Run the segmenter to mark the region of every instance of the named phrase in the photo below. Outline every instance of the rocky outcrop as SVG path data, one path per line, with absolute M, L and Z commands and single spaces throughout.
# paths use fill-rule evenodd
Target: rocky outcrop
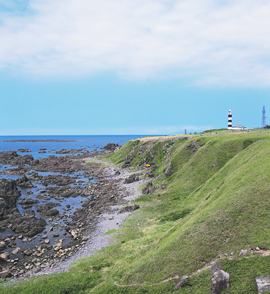
M 229 274 L 221 269 L 221 264 L 219 263 L 215 263 L 214 265 L 213 263 L 211 270 L 212 270 L 211 289 L 211 294 L 221 294 L 223 290 L 225 290 L 229 288 Z
M 169 162 L 166 167 L 165 174 L 167 176 L 171 175 L 174 171 L 172 170 L 172 166 L 171 162 Z
M 100 149 L 104 149 L 112 152 L 115 152 L 115 149 L 119 150 L 120 146 L 121 147 L 123 146 L 113 143 L 108 143 L 107 145 Z
M 142 189 L 142 194 L 147 195 L 149 195 L 153 193 L 155 189 L 154 184 L 153 186 L 152 182 L 148 182 L 146 185 L 146 187 Z

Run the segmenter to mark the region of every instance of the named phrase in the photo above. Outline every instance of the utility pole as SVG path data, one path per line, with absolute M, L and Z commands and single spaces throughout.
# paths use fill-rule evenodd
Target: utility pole
M 262 121 L 261 128 L 264 129 L 266 125 L 266 118 L 265 114 L 266 110 L 265 112 L 265 106 L 263 106 L 262 115 Z

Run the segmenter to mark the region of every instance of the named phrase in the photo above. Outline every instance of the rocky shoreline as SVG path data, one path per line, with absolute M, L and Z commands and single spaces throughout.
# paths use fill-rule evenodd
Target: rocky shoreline
M 103 150 L 90 152 L 85 151 L 81 154 L 73 154 L 59 157 L 51 156 L 38 160 L 33 159 L 31 155 L 20 156 L 14 151 L 0 153 L 0 164 L 10 166 L 2 171 L 1 175 L 17 175 L 18 179 L 0 179 L 0 238 L 0 279 L 12 278 L 13 280 L 25 278 L 38 273 L 44 273 L 44 269 L 50 270 L 54 268 L 67 270 L 69 264 L 76 260 L 76 256 L 81 256 L 84 251 L 87 256 L 94 250 L 106 246 L 108 238 L 101 235 L 105 228 L 110 231 L 110 227 L 116 228 L 136 206 L 126 206 L 122 209 L 117 205 L 123 201 L 127 201 L 131 199 L 123 199 L 131 193 L 124 187 L 129 184 L 123 183 L 128 175 L 111 168 L 106 168 L 98 163 L 85 164 L 83 159 L 109 153 L 119 149 L 119 145 L 109 144 Z M 76 207 L 66 203 L 70 200 L 79 199 Z M 65 266 L 61 265 L 66 260 L 70 260 Z M 139 182 L 134 182 L 134 186 L 139 185 Z M 102 225 L 105 221 L 106 225 Z

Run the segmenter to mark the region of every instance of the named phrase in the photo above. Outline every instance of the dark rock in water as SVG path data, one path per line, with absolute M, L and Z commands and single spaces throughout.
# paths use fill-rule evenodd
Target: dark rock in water
M 142 189 L 142 194 L 146 195 L 150 194 L 149 195 L 153 193 L 155 189 L 154 184 L 153 186 L 152 182 L 148 182 L 146 185 L 146 187 Z
M 224 270 L 219 270 L 214 273 L 211 280 L 211 294 L 221 294 L 223 290 L 225 290 L 229 288 L 229 275 L 228 273 L 223 271 Z
M 47 216 L 54 216 L 59 214 L 59 211 L 56 209 L 51 209 L 54 207 L 59 205 L 59 204 L 51 202 L 49 202 L 44 205 L 42 205 L 37 208 L 37 212 L 42 215 Z
M 59 211 L 56 209 L 50 209 L 52 210 L 48 210 L 45 215 L 48 216 L 55 216 L 59 214 Z
M 129 205 L 131 206 L 126 206 L 122 207 L 119 211 L 119 213 L 130 212 L 136 210 L 140 208 L 139 205 Z
M 189 278 L 189 277 L 185 275 L 186 276 L 183 276 L 176 281 L 174 291 L 175 289 L 175 291 L 180 289 L 187 281 Z
M 23 153 L 24 152 L 32 152 L 28 149 L 25 149 L 21 148 L 16 151 Z
M 132 183 L 136 181 L 139 181 L 140 180 L 138 175 L 134 174 L 125 179 L 124 183 L 128 183 L 126 184 L 131 183 Z
M 19 197 L 20 197 L 21 193 L 17 188 L 15 180 L 9 179 L 1 179 L 0 182 L 0 197 L 4 199 L 7 205 L 11 208 L 17 207 L 16 206 L 16 202 Z
M 265 292 L 269 292 L 270 290 L 270 275 L 266 276 L 267 277 L 262 276 L 258 277 L 255 279 L 258 292 L 258 294 L 263 294 Z
M 17 202 L 21 205 L 31 205 L 41 202 L 39 200 L 31 199 L 33 198 L 30 198 L 23 200 L 19 202 Z
M 23 216 L 19 214 L 16 218 L 13 218 L 9 219 L 9 223 L 10 222 L 12 226 L 11 227 L 14 232 L 18 234 L 22 234 L 28 237 L 32 237 L 39 233 L 41 233 L 44 229 L 46 225 L 46 221 L 42 218 L 37 219 L 37 218 L 31 215 L 32 216 Z
M 25 164 L 31 164 L 31 163 L 34 159 L 32 155 L 23 155 L 25 156 L 18 155 L 16 151 L 12 150 L 13 151 L 8 151 L 0 152 L 0 163 L 5 164 L 9 164 L 15 166 L 17 165 L 18 166 Z
M 33 186 L 31 182 L 26 176 L 25 174 L 23 177 L 16 180 L 16 184 L 19 186 L 27 187 L 28 188 L 32 188 Z
M 29 256 L 33 253 L 32 252 L 30 249 L 25 249 L 24 251 L 23 249 L 23 254 Z
M 121 145 L 116 144 L 112 143 L 108 143 L 107 145 L 101 148 L 102 149 L 103 149 L 111 151 L 115 151 L 115 150 L 118 146 L 118 150 L 120 146 L 121 148 Z

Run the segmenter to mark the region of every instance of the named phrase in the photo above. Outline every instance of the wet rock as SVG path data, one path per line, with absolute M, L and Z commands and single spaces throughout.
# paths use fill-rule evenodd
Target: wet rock
M 211 294 L 221 294 L 223 290 L 225 290 L 229 288 L 229 274 L 226 272 L 222 270 L 219 270 L 214 273 L 211 280 Z
M 45 242 L 44 240 L 45 244 L 49 244 L 50 242 L 50 240 L 49 239 L 45 239 Z
M 9 179 L 1 179 L 0 182 L 0 197 L 4 199 L 7 205 L 11 208 L 15 208 L 17 199 L 20 197 L 21 193 L 17 188 L 15 180 Z
M 19 215 L 18 217 L 10 220 L 10 221 L 12 225 L 12 230 L 16 233 L 22 233 L 26 236 L 28 237 L 32 237 L 43 231 L 46 225 L 46 221 L 42 218 L 37 219 L 36 217 L 30 216 L 23 216 Z
M 134 211 L 140 208 L 139 205 L 130 205 L 122 207 L 119 211 L 119 213 L 130 212 Z
M 24 251 L 23 249 L 23 254 L 27 256 L 30 256 L 32 253 L 33 252 L 29 249 L 25 249 Z
M 19 186 L 30 188 L 34 187 L 33 186 L 31 182 L 26 176 L 25 174 L 23 177 L 16 180 L 16 184 Z
M 258 292 L 258 294 L 264 294 L 262 293 L 267 292 L 267 294 L 270 290 L 270 275 L 266 276 L 262 276 L 258 277 L 255 279 Z
M 0 260 L 7 261 L 9 259 L 10 255 L 10 253 L 9 252 L 5 252 L 1 254 L 0 255 Z
M 11 277 L 12 275 L 10 271 L 7 270 L 5 271 L 0 272 L 0 279 L 3 279 Z
M 2 250 L 6 248 L 6 243 L 2 241 L 0 243 L 0 250 Z
M 12 251 L 12 254 L 15 255 L 20 251 L 20 248 L 18 247 Z
M 40 202 L 41 201 L 30 198 L 28 198 L 23 200 L 17 203 L 21 204 L 19 205 L 32 205 Z
M 53 232 L 53 237 L 59 237 L 59 233 L 55 232 Z

